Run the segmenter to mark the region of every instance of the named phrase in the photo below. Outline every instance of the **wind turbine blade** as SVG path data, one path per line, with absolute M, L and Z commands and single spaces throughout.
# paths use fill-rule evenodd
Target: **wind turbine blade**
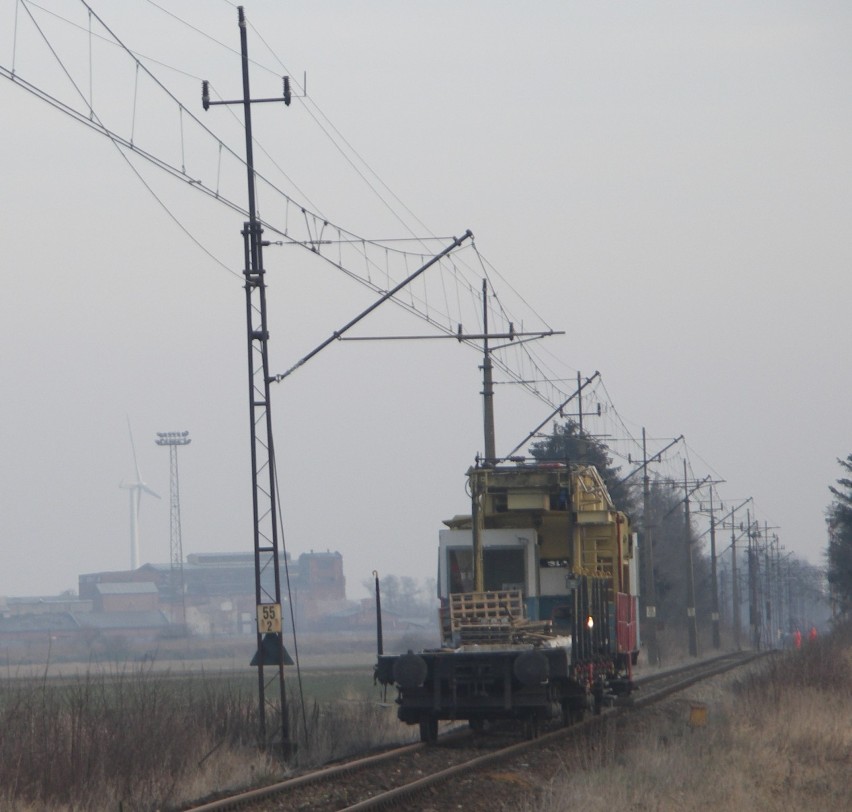
M 152 496 L 156 497 L 158 499 L 162 498 L 158 494 L 152 489 L 144 483 L 139 484 L 140 489 Z
M 137 482 L 141 482 L 141 476 L 139 468 L 138 463 L 134 439 L 133 437 L 131 425 L 128 414 L 127 419 L 128 429 L 129 433 L 133 456 L 136 475 Z

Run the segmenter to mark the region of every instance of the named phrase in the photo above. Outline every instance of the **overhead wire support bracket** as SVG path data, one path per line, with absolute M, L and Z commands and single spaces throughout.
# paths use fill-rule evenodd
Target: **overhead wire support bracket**
M 209 93 L 209 80 L 202 80 L 202 104 L 204 111 L 208 110 L 211 106 L 222 105 L 240 105 L 245 103 L 246 99 L 226 100 L 211 100 Z M 248 100 L 251 104 L 275 102 L 284 102 L 285 106 L 290 106 L 292 99 L 289 76 L 282 77 L 283 83 L 283 95 L 280 97 L 256 98 Z
M 557 335 L 564 335 L 564 331 L 547 330 L 549 331 L 523 332 L 465 334 L 461 333 L 429 335 L 366 336 L 339 337 L 341 341 L 368 341 L 391 340 L 420 340 L 451 339 L 461 342 L 469 340 L 495 339 L 508 339 L 510 343 L 491 349 L 495 350 L 510 346 L 515 346 L 525 341 Z
M 681 434 L 668 443 L 665 447 L 660 450 L 655 454 L 645 460 L 619 481 L 619 484 L 624 484 L 637 473 L 646 469 L 647 464 L 654 462 L 661 462 L 663 454 L 683 439 L 685 435 Z M 630 463 L 633 461 L 629 459 Z
M 526 443 L 530 440 L 554 417 L 559 413 L 561 416 L 562 411 L 566 405 L 581 394 L 584 388 L 593 382 L 596 378 L 600 377 L 600 372 L 595 370 L 595 373 L 589 378 L 574 392 L 557 407 L 532 431 L 506 455 L 506 458 L 510 458 Z
M 485 339 L 494 338 L 509 338 L 509 343 L 489 348 L 492 353 L 510 346 L 515 346 L 547 337 L 559 335 L 565 335 L 565 331 L 558 331 L 550 330 L 527 333 L 520 333 L 514 332 L 508 335 L 494 334 L 488 334 L 481 336 L 467 336 L 457 337 L 459 341 L 468 340 L 476 337 L 480 337 Z
M 692 483 L 684 482 L 684 487 L 687 489 L 684 497 L 674 504 L 671 508 L 662 518 L 664 520 L 676 510 L 687 502 L 692 495 L 708 484 L 712 485 L 722 483 L 724 480 L 712 480 L 709 474 L 700 480 L 693 480 Z M 689 484 L 692 484 L 692 488 L 688 490 Z
M 454 237 L 451 244 L 424 264 L 405 279 L 384 294 L 375 302 L 329 337 L 285 372 L 268 377 L 268 383 L 279 383 L 336 340 L 340 340 L 341 336 L 382 304 L 393 296 L 433 265 L 467 240 L 474 236 L 469 229 L 460 237 Z

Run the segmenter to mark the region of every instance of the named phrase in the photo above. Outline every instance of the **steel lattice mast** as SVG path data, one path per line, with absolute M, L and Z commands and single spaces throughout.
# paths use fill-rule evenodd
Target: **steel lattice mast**
M 283 639 L 281 583 L 279 561 L 279 539 L 271 410 L 266 291 L 262 253 L 262 228 L 256 212 L 255 181 L 251 119 L 251 103 L 272 101 L 290 103 L 289 79 L 284 77 L 284 97 L 251 100 L 245 10 L 240 6 L 238 12 L 241 46 L 243 98 L 235 101 L 210 101 L 207 81 L 202 84 L 202 102 L 205 109 L 218 104 L 242 104 L 244 112 L 249 221 L 243 227 L 245 295 L 247 328 L 248 383 L 249 390 L 255 584 L 257 615 L 257 651 L 252 663 L 258 670 L 259 714 L 259 740 L 262 747 L 276 747 L 286 758 L 292 753 L 284 677 L 285 652 Z
M 169 446 L 170 462 L 170 590 L 171 621 L 186 624 L 185 586 L 183 566 L 183 560 L 177 448 L 191 443 L 188 430 L 181 432 L 158 432 L 155 442 L 158 446 Z M 176 606 L 180 607 L 179 618 L 176 617 Z

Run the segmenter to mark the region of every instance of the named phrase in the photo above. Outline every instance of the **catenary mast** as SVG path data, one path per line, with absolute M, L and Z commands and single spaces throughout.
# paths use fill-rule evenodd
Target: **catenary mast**
M 244 115 L 249 220 L 243 226 L 244 266 L 251 452 L 253 528 L 257 617 L 257 650 L 253 663 L 258 668 L 259 736 L 261 746 L 279 749 L 284 758 L 292 753 L 284 677 L 285 649 L 283 639 L 281 583 L 279 561 L 279 537 L 275 463 L 271 418 L 266 289 L 262 253 L 262 230 L 256 210 L 251 104 L 261 102 L 290 102 L 289 78 L 284 77 L 284 94 L 281 98 L 251 99 L 246 22 L 243 6 L 238 11 L 241 46 L 243 96 L 239 101 L 210 101 L 207 81 L 202 84 L 202 100 L 204 108 L 219 104 L 242 104 Z

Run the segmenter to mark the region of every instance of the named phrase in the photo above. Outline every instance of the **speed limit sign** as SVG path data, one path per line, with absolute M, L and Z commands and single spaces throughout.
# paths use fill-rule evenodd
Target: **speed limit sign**
M 280 604 L 263 604 L 257 606 L 257 621 L 259 633 L 282 633 L 282 617 Z

